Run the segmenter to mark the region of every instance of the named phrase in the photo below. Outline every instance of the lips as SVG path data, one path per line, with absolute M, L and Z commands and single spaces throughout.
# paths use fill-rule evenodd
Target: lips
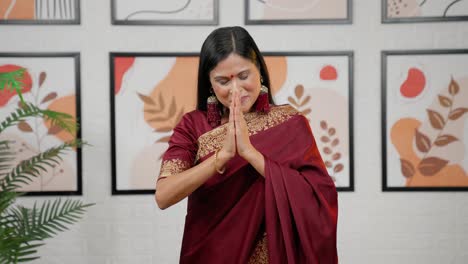
M 243 96 L 240 98 L 241 104 L 243 104 L 249 100 L 249 96 Z

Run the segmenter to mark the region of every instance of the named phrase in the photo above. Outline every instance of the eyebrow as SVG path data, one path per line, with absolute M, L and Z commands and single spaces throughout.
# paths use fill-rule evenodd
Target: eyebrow
M 231 79 L 226 76 L 219 75 L 219 76 L 212 77 L 216 80 L 225 79 Z M 250 72 L 250 69 L 246 69 L 241 71 L 236 75 L 239 75 Z

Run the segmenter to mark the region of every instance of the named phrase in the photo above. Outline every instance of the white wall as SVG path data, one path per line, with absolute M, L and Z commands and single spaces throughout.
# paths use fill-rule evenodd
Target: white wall
M 338 242 L 340 263 L 468 263 L 468 193 L 381 193 L 380 82 L 380 51 L 386 49 L 468 48 L 468 22 L 409 24 L 380 24 L 380 0 L 354 0 L 353 25 L 267 26 L 247 26 L 262 51 L 300 51 L 355 50 L 354 132 L 355 156 L 355 193 L 339 193 L 340 204 Z M 98 203 L 87 212 L 85 219 L 68 231 L 50 240 L 40 251 L 41 259 L 34 263 L 177 263 L 182 233 L 185 202 L 164 212 L 157 209 L 152 196 L 111 196 L 109 101 L 109 69 L 108 52 L 113 51 L 146 52 L 198 52 L 204 39 L 215 27 L 123 26 L 110 26 L 110 1 L 82 0 L 82 24 L 78 26 L 1 26 L 0 52 L 40 52 L 77 51 L 81 53 L 82 103 L 83 138 L 95 146 L 83 149 L 83 171 L 84 201 Z M 243 1 L 220 0 L 220 26 L 243 25 Z M 22 198 L 21 202 L 28 204 L 41 198 Z

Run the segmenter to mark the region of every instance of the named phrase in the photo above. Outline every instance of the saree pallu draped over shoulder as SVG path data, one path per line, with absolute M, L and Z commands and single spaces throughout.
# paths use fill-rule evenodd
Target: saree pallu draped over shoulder
M 323 163 L 307 119 L 288 105 L 273 107 L 268 114 L 252 113 L 245 114 L 252 145 L 263 154 L 265 161 L 265 177 L 261 176 L 253 167 L 238 155 L 227 163 L 225 173 L 214 175 L 188 197 L 187 213 L 180 258 L 180 263 L 264 263 L 279 264 L 290 263 L 333 264 L 338 263 L 336 241 L 338 205 L 336 188 Z M 160 176 L 166 176 L 185 169 L 210 157 L 217 150 L 221 148 L 227 131 L 227 126 L 223 125 L 211 130 L 202 112 L 195 111 L 185 115 L 175 130 L 168 150 L 164 156 Z

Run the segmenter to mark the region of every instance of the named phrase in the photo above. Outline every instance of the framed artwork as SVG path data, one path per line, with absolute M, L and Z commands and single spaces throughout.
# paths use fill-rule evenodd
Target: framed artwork
M 271 80 L 271 91 L 276 104 L 289 104 L 304 114 L 309 120 L 317 145 L 328 171 L 339 191 L 354 191 L 353 160 L 353 52 L 265 52 L 264 54 Z
M 382 23 L 406 23 L 429 22 L 463 21 L 468 21 L 468 1 L 460 0 L 382 0 Z
M 382 51 L 382 150 L 383 172 L 382 187 L 384 191 L 468 191 L 468 128 L 467 124 L 468 110 L 468 50 L 415 50 L 411 51 Z
M 79 123 L 80 117 L 80 53 L 0 53 L 0 72 L 9 72 L 24 68 L 24 75 L 21 80 L 24 85 L 22 94 L 25 101 L 32 103 L 39 108 L 66 113 L 74 117 Z M 76 138 L 82 138 L 79 128 L 75 135 L 71 134 L 41 117 L 32 117 L 20 122 L 15 127 L 11 127 L 0 134 L 0 139 L 13 141 L 10 147 L 16 154 L 15 159 L 11 165 L 15 165 L 50 148 L 55 147 Z M 49 168 L 38 177 L 21 187 L 18 191 L 25 191 L 30 195 L 82 195 L 81 148 L 72 150 L 65 151 L 62 156 L 62 162 L 53 168 Z M 16 93 L 4 90 L 0 92 L 0 120 L 3 120 L 13 112 L 20 107 L 20 99 Z
M 0 24 L 17 24 L 40 25 L 72 24 L 80 24 L 80 0 L 2 0 L 0 3 Z
M 135 194 L 154 193 L 155 181 L 159 174 L 162 156 L 168 146 L 168 141 L 173 129 L 184 113 L 194 110 L 196 106 L 196 98 L 198 66 L 198 53 L 110 53 L 111 111 L 112 168 L 112 194 Z
M 112 24 L 117 25 L 204 25 L 218 25 L 219 21 L 219 9 L 218 5 L 219 0 L 184 0 L 162 1 L 138 0 L 111 0 L 112 18 Z
M 173 129 L 184 113 L 194 110 L 196 106 L 198 63 L 198 53 L 110 53 L 111 78 L 111 100 L 112 176 L 112 194 L 153 194 L 155 182 L 160 170 L 162 154 L 166 151 L 168 141 Z M 352 52 L 342 53 L 265 53 L 265 57 L 272 79 L 271 90 L 276 104 L 290 103 L 309 117 L 320 149 L 329 170 L 337 185 L 339 190 L 353 191 L 352 118 Z M 310 69 L 317 70 L 316 75 L 310 74 Z
M 245 0 L 245 24 L 251 25 L 272 24 L 352 24 L 352 0 Z

